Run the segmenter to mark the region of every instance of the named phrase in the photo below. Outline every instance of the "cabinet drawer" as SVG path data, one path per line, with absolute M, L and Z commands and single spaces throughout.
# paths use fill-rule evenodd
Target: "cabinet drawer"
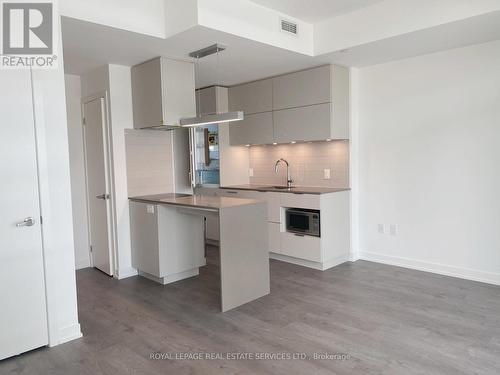
M 262 200 L 264 201 L 266 200 L 265 196 L 260 193 L 256 191 L 247 190 L 231 189 L 219 189 L 220 193 L 220 196 L 229 197 L 239 198 L 250 199 Z
M 276 223 L 268 223 L 268 229 L 269 243 L 268 241 L 269 251 L 271 252 L 280 254 L 281 253 L 280 236 L 280 224 Z
M 321 239 L 317 237 L 307 236 L 302 236 L 286 232 L 280 233 L 281 250 L 281 254 L 291 256 L 297 258 L 318 262 L 321 262 Z
M 249 115 L 245 114 L 245 118 L 241 121 L 236 122 L 229 127 L 229 136 L 231 145 L 262 144 L 267 144 L 272 143 L 274 139 L 273 122 L 273 112 L 265 112 L 263 113 L 251 114 Z
M 316 209 L 320 209 L 320 195 L 302 194 L 285 193 L 281 195 L 281 206 L 289 208 L 297 208 Z
M 315 141 L 324 140 L 332 138 L 331 113 L 331 103 L 321 104 L 282 110 L 274 112 L 273 117 L 274 125 L 274 134 L 276 142 L 307 141 Z

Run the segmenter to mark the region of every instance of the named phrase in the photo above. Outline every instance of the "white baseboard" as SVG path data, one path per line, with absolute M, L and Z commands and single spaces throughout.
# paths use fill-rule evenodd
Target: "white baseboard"
M 449 276 L 475 281 L 487 283 L 496 285 L 500 285 L 500 273 L 494 273 L 471 269 L 457 267 L 434 263 L 407 258 L 362 251 L 359 254 L 359 259 L 380 263 L 402 267 Z
M 125 267 L 127 268 L 122 268 L 116 271 L 115 278 L 119 280 L 134 276 L 138 275 L 138 271 L 135 268 L 131 267 Z
M 270 259 L 278 260 L 314 269 L 323 271 L 338 265 L 345 262 L 349 260 L 347 256 L 343 256 L 331 259 L 327 261 L 323 262 L 316 262 L 284 255 L 271 252 L 269 254 Z
M 82 337 L 81 329 L 79 323 L 77 323 L 72 325 L 59 329 L 58 337 L 56 342 L 54 343 L 49 343 L 49 347 L 53 347 Z
M 197 267 L 192 269 L 163 277 L 157 277 L 153 275 L 149 274 L 145 272 L 139 271 L 139 275 L 161 284 L 164 285 L 199 275 L 199 268 Z

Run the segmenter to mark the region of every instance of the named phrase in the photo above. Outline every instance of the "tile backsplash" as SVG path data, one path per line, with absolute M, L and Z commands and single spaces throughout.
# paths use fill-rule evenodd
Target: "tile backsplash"
M 250 146 L 250 168 L 254 170 L 250 180 L 250 184 L 275 185 L 284 185 L 286 181 L 286 167 L 281 163 L 278 174 L 275 174 L 274 167 L 276 161 L 281 157 L 289 161 L 291 177 L 294 185 L 341 188 L 349 187 L 349 141 L 339 140 L 340 141 L 304 143 L 277 145 Z M 330 169 L 330 179 L 324 179 L 324 169 Z

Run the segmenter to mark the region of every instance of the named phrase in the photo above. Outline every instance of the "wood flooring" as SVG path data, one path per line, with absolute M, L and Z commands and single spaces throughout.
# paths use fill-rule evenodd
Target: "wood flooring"
M 277 261 L 271 261 L 271 294 L 226 313 L 220 313 L 217 248 L 208 248 L 209 262 L 198 277 L 163 286 L 138 276 L 118 281 L 94 269 L 77 270 L 79 317 L 84 337 L 53 348 L 44 348 L 0 362 L 0 374 L 62 374 L 66 375 L 133 374 L 415 374 L 500 374 L 500 287 L 417 271 L 363 261 L 344 264 L 323 272 Z M 215 359 L 194 359 L 196 355 L 204 356 L 211 352 Z M 150 359 L 151 353 L 157 353 L 163 359 Z M 323 353 L 323 359 L 314 359 L 314 353 Z M 300 359 L 285 359 L 294 355 Z

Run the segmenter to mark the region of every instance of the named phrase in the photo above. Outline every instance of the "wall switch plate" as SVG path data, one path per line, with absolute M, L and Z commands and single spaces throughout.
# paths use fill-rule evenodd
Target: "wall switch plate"
M 390 235 L 396 236 L 398 233 L 398 225 L 396 224 L 390 224 L 389 231 Z
M 324 169 L 324 179 L 330 179 L 331 173 L 330 174 L 331 170 L 329 169 Z
M 155 206 L 153 205 L 147 205 L 147 213 L 152 214 L 156 213 L 155 212 Z
M 253 168 L 249 168 L 249 176 L 252 177 L 254 176 L 254 169 Z
M 383 224 L 377 224 L 378 233 L 381 234 L 385 234 L 386 230 L 385 229 L 385 225 Z

